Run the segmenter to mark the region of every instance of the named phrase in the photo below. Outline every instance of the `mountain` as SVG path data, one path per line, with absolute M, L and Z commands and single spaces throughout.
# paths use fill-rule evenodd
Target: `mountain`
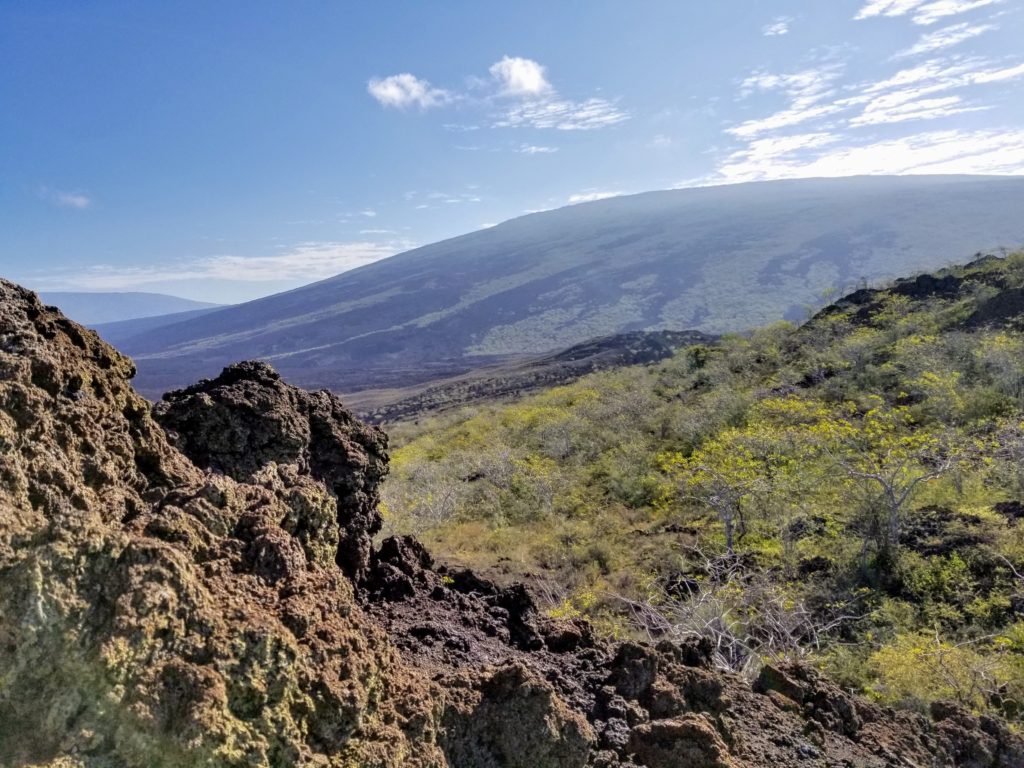
M 944 266 L 968 253 L 1024 243 L 1024 177 L 928 176 L 794 180 L 656 192 L 599 201 L 525 216 L 494 227 L 419 248 L 302 288 L 236 306 L 139 335 L 122 345 L 139 363 L 138 387 L 151 395 L 216 372 L 235 359 L 266 358 L 292 382 L 343 391 L 402 386 L 459 373 L 510 355 L 557 349 L 602 335 L 659 328 L 692 329 L 713 333 L 741 330 L 781 318 L 797 319 L 822 302 L 823 291 Z
M 88 326 L 190 311 L 201 309 L 217 308 L 223 305 L 191 300 L 165 294 L 142 292 L 41 292 L 40 297 L 45 304 L 59 307 L 64 314 L 78 322 Z
M 211 305 L 206 307 L 179 312 L 110 322 L 97 323 L 91 326 L 106 341 L 115 346 L 121 346 L 137 336 L 169 325 L 204 316 L 219 309 L 224 305 Z
M 202 768 L 297 766 L 401 768 L 793 768 L 809 765 L 1013 768 L 1024 762 L 1024 742 L 1003 719 L 948 702 L 925 713 L 893 710 L 845 691 L 812 667 L 775 655 L 752 680 L 716 668 L 717 648 L 705 638 L 661 638 L 659 643 L 612 640 L 575 615 L 542 611 L 523 584 L 500 586 L 465 569 L 436 565 L 425 548 L 411 537 L 372 540 L 382 523 L 377 494 L 387 467 L 386 435 L 355 420 L 329 392 L 307 393 L 286 385 L 266 363 L 241 363 L 152 407 L 131 388 L 132 362 L 90 332 L 40 304 L 32 294 L 0 279 L 0 680 L 0 761 L 4 766 Z

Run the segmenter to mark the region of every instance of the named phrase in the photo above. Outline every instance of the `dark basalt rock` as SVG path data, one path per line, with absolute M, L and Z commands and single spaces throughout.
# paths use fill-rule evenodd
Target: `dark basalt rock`
M 1008 522 L 1012 523 L 1024 519 L 1024 503 L 1016 500 L 999 502 L 993 506 L 994 511 L 1006 518 Z
M 928 274 L 922 274 L 911 280 L 900 280 L 892 289 L 893 293 L 917 299 L 926 298 L 932 296 L 939 296 L 945 298 L 951 298 L 957 295 L 964 280 L 951 275 L 939 277 Z
M 379 502 L 378 487 L 387 471 L 387 437 L 381 430 L 359 422 L 345 409 L 338 397 L 327 391 L 309 393 L 287 385 L 267 363 L 248 361 L 229 366 L 216 378 L 168 394 L 153 409 L 155 419 L 166 429 L 174 445 L 200 467 L 220 472 L 245 483 L 270 464 L 295 464 L 301 472 L 324 483 L 338 500 L 340 537 L 336 560 L 346 573 L 357 580 L 363 577 L 369 564 L 372 537 L 380 530 L 382 522 L 377 506 Z
M 1018 288 L 1011 288 L 1000 292 L 980 305 L 974 314 L 967 319 L 965 326 L 969 328 L 1008 324 L 1015 320 L 1019 324 L 1021 316 L 1024 315 L 1024 289 Z

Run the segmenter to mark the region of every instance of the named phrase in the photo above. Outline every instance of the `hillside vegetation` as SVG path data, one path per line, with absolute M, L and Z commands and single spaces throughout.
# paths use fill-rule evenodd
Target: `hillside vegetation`
M 1024 253 L 1002 259 L 991 257 L 877 290 L 857 290 L 799 327 L 784 323 L 687 349 L 657 365 L 603 372 L 516 402 L 468 410 L 396 428 L 392 475 L 385 486 L 387 528 L 420 536 L 442 559 L 528 580 L 546 596 L 552 616 L 586 615 L 610 635 L 708 636 L 721 666 L 752 673 L 764 661 L 806 656 L 841 682 L 887 703 L 921 708 L 947 698 L 1024 723 L 1024 335 Z
M 348 405 L 357 410 L 369 421 L 379 424 L 412 420 L 421 414 L 438 412 L 474 403 L 506 399 L 574 382 L 588 373 L 634 365 L 655 363 L 670 357 L 680 349 L 695 344 L 712 342 L 715 337 L 695 331 L 662 331 L 636 332 L 596 338 L 557 352 L 517 356 L 505 362 L 477 369 L 465 374 L 425 385 L 399 390 L 368 390 L 346 398 Z

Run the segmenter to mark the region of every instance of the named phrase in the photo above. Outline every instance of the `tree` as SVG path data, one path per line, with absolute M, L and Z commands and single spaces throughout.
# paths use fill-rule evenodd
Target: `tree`
M 751 409 L 745 426 L 726 428 L 706 440 L 687 457 L 678 452 L 662 455 L 662 468 L 675 480 L 680 496 L 692 499 L 713 510 L 723 525 L 727 550 L 731 554 L 747 532 L 749 519 L 753 512 L 765 518 L 775 509 L 790 504 L 800 488 L 801 463 L 810 456 L 806 422 L 821 418 L 829 412 L 817 403 L 795 397 L 768 398 Z
M 766 569 L 752 568 L 733 557 L 709 554 L 694 546 L 687 551 L 687 558 L 703 576 L 688 586 L 686 595 L 671 595 L 655 584 L 645 601 L 616 596 L 627 609 L 633 626 L 652 640 L 666 635 L 678 639 L 699 637 L 710 640 L 714 664 L 720 668 L 753 676 L 762 661 L 776 662 L 805 658 L 809 653 L 818 652 L 841 625 L 861 617 L 844 613 L 846 606 L 837 604 L 824 611 L 811 609 L 800 592 L 779 581 L 777 575 Z
M 904 510 L 921 484 L 936 479 L 950 470 L 961 457 L 952 433 L 944 428 L 927 428 L 915 423 L 908 408 L 901 406 L 890 406 L 879 397 L 871 397 L 871 407 L 859 418 L 835 418 L 827 420 L 817 427 L 821 448 L 847 477 L 864 487 L 876 491 L 874 508 L 881 507 L 882 521 L 871 520 L 868 533 L 885 552 L 894 552 L 898 547 Z

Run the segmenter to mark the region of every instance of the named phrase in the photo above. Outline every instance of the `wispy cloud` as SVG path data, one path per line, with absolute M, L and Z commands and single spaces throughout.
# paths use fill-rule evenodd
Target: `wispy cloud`
M 511 128 L 528 127 L 538 129 L 554 129 L 567 131 L 600 129 L 623 122 L 630 116 L 613 102 L 602 98 L 594 97 L 579 102 L 561 97 L 545 76 L 545 68 L 535 60 L 506 57 L 492 65 L 489 71 L 499 86 L 499 95 L 517 99 L 515 104 L 502 106 L 502 110 L 491 122 L 493 128 Z
M 849 122 L 849 126 L 882 125 L 917 120 L 929 120 L 968 112 L 981 111 L 989 108 L 985 106 L 966 106 L 958 96 L 885 103 L 882 99 L 872 103 L 859 115 L 852 118 Z
M 823 117 L 841 110 L 841 106 L 823 102 L 836 93 L 835 85 L 843 70 L 842 64 L 833 62 L 816 67 L 787 74 L 776 74 L 760 71 L 754 73 L 741 82 L 740 99 L 746 98 L 756 92 L 781 92 L 788 102 L 787 107 L 763 118 L 749 120 L 726 130 L 737 138 L 751 139 L 762 133 L 798 125 L 812 119 Z
M 1002 2 L 1004 0 L 868 0 L 853 18 L 860 20 L 876 17 L 896 17 L 912 14 L 913 23 L 920 25 L 929 25 L 946 18 Z
M 406 193 L 407 200 L 424 199 L 430 201 L 416 204 L 413 209 L 420 210 L 434 208 L 439 205 L 473 204 L 482 202 L 483 198 L 475 191 L 459 193 L 453 193 L 442 191 L 432 191 L 428 192 Z M 468 187 L 474 190 L 475 187 Z
M 984 24 L 972 25 L 966 22 L 953 25 L 928 33 L 923 34 L 917 43 L 911 47 L 897 53 L 893 58 L 902 58 L 931 53 L 954 46 L 973 38 L 998 28 L 995 24 Z
M 1024 171 L 1024 130 L 961 131 L 950 130 L 918 133 L 886 140 L 842 145 L 842 137 L 828 134 L 817 134 L 787 137 L 782 140 L 765 140 L 761 146 L 749 148 L 730 157 L 713 179 L 706 179 L 703 183 L 732 183 L 784 178 L 845 176 L 859 174 L 935 174 L 939 173 L 1012 174 Z
M 914 23 L 921 25 L 929 25 L 945 18 L 1002 2 L 1004 0 L 938 0 L 921 5 L 913 17 Z
M 718 169 L 710 175 L 685 181 L 686 185 L 814 176 L 834 176 L 869 173 L 1024 173 L 1024 132 L 1013 123 L 997 129 L 997 118 L 990 119 L 987 131 L 947 122 L 952 117 L 995 109 L 1005 102 L 1008 83 L 1024 80 L 1024 61 L 1010 59 L 948 54 L 943 51 L 997 28 L 991 23 L 956 23 L 922 34 L 915 44 L 890 58 L 899 63 L 910 57 L 921 57 L 912 63 L 896 64 L 882 77 L 858 82 L 848 79 L 855 53 L 851 48 L 824 54 L 812 51 L 808 58 L 815 63 L 786 72 L 756 70 L 739 82 L 736 100 L 748 108 L 755 95 L 759 103 L 782 99 L 762 114 L 724 127 L 725 134 L 733 140 L 732 148 L 723 148 Z M 934 0 L 872 0 L 862 5 L 858 18 L 908 16 L 916 24 L 929 24 L 938 19 L 992 4 L 998 0 L 944 1 Z
M 93 201 L 91 197 L 83 193 L 75 191 L 67 191 L 52 189 L 44 185 L 39 188 L 39 196 L 44 200 L 56 206 L 64 208 L 69 208 L 77 210 L 84 210 L 92 206 Z
M 570 195 L 567 199 L 568 205 L 589 202 L 620 196 L 625 193 L 617 191 L 587 190 L 580 193 Z M 538 209 L 542 211 L 547 209 Z
M 555 98 L 532 100 L 510 107 L 493 121 L 492 126 L 499 128 L 528 127 L 539 129 L 554 129 L 566 131 L 584 131 L 605 128 L 628 120 L 631 116 L 612 102 L 601 98 L 593 98 L 580 102 Z
M 947 92 L 1024 78 L 1024 64 L 1003 65 L 978 57 L 933 60 L 899 70 L 882 80 L 844 85 L 841 91 L 836 86 L 836 80 L 842 69 L 834 65 L 787 74 L 754 73 L 741 83 L 740 98 L 745 98 L 755 91 L 777 91 L 783 94 L 788 103 L 784 109 L 726 128 L 727 133 L 738 139 L 752 141 L 764 135 L 828 118 L 829 128 L 888 124 L 916 120 L 931 120 L 989 108 L 987 104 L 968 102 L 961 95 L 936 96 Z
M 789 26 L 792 22 L 791 17 L 780 16 L 762 28 L 762 34 L 769 37 L 786 35 L 789 31 Z
M 452 100 L 452 95 L 446 90 L 434 87 L 427 81 L 406 72 L 384 78 L 371 78 L 366 87 L 371 96 L 384 106 L 400 109 L 406 109 L 414 106 L 424 110 L 443 105 Z
M 1024 78 L 1024 63 L 1010 66 L 999 65 L 982 58 L 960 58 L 952 60 L 934 59 L 913 67 L 901 70 L 886 79 L 860 86 L 860 94 L 841 100 L 843 105 L 855 106 L 863 105 L 863 113 L 851 120 L 851 125 L 883 122 L 870 119 L 872 114 L 884 114 L 927 96 Z M 935 114 L 933 118 L 964 111 L 985 108 L 986 105 L 957 106 L 955 112 Z M 961 103 L 958 96 L 955 101 L 951 97 L 945 100 L 946 106 L 950 108 Z
M 184 281 L 217 280 L 252 283 L 289 281 L 306 282 L 327 278 L 345 271 L 377 261 L 415 246 L 411 241 L 396 240 L 387 242 L 303 242 L 282 253 L 268 256 L 217 255 L 176 264 L 133 266 L 98 265 L 72 272 L 41 275 L 33 281 L 41 287 L 61 287 L 94 290 L 130 290 L 161 283 Z
M 516 151 L 521 154 L 533 155 L 542 154 L 552 154 L 559 151 L 557 147 L 531 145 L 523 144 Z

